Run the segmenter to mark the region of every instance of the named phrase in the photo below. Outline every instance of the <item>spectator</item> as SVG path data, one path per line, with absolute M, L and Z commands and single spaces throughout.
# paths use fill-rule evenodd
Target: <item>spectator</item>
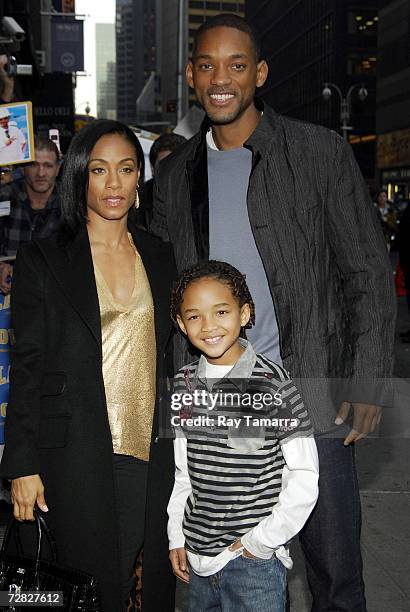
M 410 237 L 410 203 L 408 203 L 400 222 L 397 239 L 400 265 L 403 272 L 405 284 L 407 302 L 409 313 L 410 315 Z M 410 329 L 400 334 L 401 338 L 404 343 L 410 343 Z
M 153 194 L 155 174 L 158 168 L 159 163 L 186 142 L 186 138 L 180 135 L 172 133 L 168 133 L 160 136 L 152 145 L 149 156 L 153 178 L 146 182 L 143 189 L 140 206 L 137 215 L 137 222 L 147 230 L 152 220 L 153 198 Z
M 8 103 L 14 101 L 14 78 L 9 76 L 6 71 L 5 68 L 8 62 L 8 56 L 5 54 L 1 54 L 0 57 L 0 104 Z
M 4 256 L 14 256 L 21 244 L 30 241 L 34 238 L 48 238 L 55 233 L 59 223 L 60 215 L 59 199 L 56 187 L 56 180 L 60 169 L 59 152 L 55 144 L 46 137 L 35 137 L 35 153 L 36 161 L 24 166 L 24 179 L 4 186 L 0 190 L 0 201 L 10 201 L 10 215 L 0 218 L 0 254 Z M 0 266 L 0 292 L 9 293 L 10 289 L 10 278 L 12 274 L 12 266 L 3 262 Z
M 396 214 L 391 203 L 388 199 L 388 195 L 386 190 L 382 189 L 377 193 L 375 204 L 377 209 L 387 247 L 389 251 L 395 238 L 396 226 L 397 221 Z

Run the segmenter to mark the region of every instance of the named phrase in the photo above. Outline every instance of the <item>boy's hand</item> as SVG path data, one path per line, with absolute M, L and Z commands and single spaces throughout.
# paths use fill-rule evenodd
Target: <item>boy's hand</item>
M 242 545 L 241 540 L 237 540 L 236 542 L 229 547 L 229 550 L 234 551 L 242 547 Z M 246 557 L 254 559 L 258 558 L 256 557 L 245 548 L 244 547 L 242 555 L 243 554 Z
M 169 558 L 171 562 L 173 571 L 176 577 L 186 583 L 189 583 L 189 571 L 187 562 L 187 558 L 185 548 L 177 548 L 169 550 Z

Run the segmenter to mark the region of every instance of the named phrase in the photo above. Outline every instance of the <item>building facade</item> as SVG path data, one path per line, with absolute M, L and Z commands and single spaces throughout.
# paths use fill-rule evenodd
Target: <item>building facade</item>
M 137 123 L 137 100 L 150 76 L 157 71 L 157 36 L 158 0 L 141 0 L 137 2 L 133 0 L 116 0 L 116 36 L 117 92 L 117 116 L 119 120 L 128 123 Z
M 115 24 L 96 24 L 96 77 L 97 99 L 97 116 L 101 118 L 116 119 L 116 75 L 115 52 L 116 43 L 115 30 Z
M 341 125 L 341 99 L 333 87 L 331 99 L 326 102 L 322 95 L 324 83 L 334 83 L 340 89 L 342 97 L 346 97 L 351 87 L 356 86 L 348 97 L 350 116 L 350 140 L 363 173 L 370 184 L 374 180 L 375 162 L 375 123 L 378 9 L 377 0 L 362 0 L 358 2 L 330 0 L 276 0 L 272 2 L 265 0 L 246 0 L 246 17 L 255 28 L 261 38 L 264 56 L 268 62 L 270 70 L 268 81 L 261 93 L 264 99 L 278 111 L 289 116 L 338 129 Z M 361 102 L 357 94 L 362 83 L 368 92 L 366 100 Z
M 378 136 L 377 151 L 377 161 L 380 185 L 386 187 L 390 200 L 410 200 L 410 0 L 382 0 L 379 15 L 379 53 L 377 91 L 377 132 Z

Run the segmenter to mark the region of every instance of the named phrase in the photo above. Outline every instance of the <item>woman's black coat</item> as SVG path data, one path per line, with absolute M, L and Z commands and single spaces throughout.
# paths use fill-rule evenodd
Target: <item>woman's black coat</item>
M 0 473 L 10 478 L 39 473 L 45 485 L 45 498 L 49 508 L 47 521 L 56 539 L 60 562 L 94 574 L 104 586 L 102 592 L 104 612 L 121 611 L 119 564 L 119 546 L 113 475 L 113 450 L 107 413 L 102 370 L 101 328 L 98 299 L 88 235 L 85 228 L 74 240 L 63 247 L 54 242 L 44 240 L 25 245 L 18 255 L 13 278 L 12 311 L 16 340 L 12 358 L 11 389 L 6 426 L 6 444 Z M 143 609 L 147 612 L 174 610 L 174 582 L 168 558 L 167 521 L 166 507 L 172 488 L 174 473 L 171 439 L 159 438 L 161 390 L 158 390 L 152 437 L 147 498 L 143 574 Z M 145 267 L 154 300 L 158 380 L 164 380 L 164 358 L 171 331 L 169 312 L 170 287 L 174 273 L 173 256 L 169 246 L 148 234 L 130 225 L 130 230 Z

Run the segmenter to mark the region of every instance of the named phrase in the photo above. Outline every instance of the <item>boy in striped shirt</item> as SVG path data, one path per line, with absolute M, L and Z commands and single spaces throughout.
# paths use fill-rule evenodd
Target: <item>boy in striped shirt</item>
M 232 611 L 284 612 L 286 605 L 286 570 L 292 567 L 287 544 L 301 530 L 316 502 L 318 493 L 318 457 L 309 418 L 296 388 L 283 368 L 261 355 L 256 355 L 243 330 L 255 324 L 254 305 L 243 275 L 235 267 L 223 262 L 211 261 L 195 265 L 183 272 L 175 286 L 172 298 L 172 317 L 193 346 L 202 353 L 199 360 L 181 369 L 176 376 L 172 398 L 172 421 L 176 434 L 174 445 L 176 469 L 174 487 L 168 507 L 168 532 L 171 563 L 176 576 L 190 585 L 190 611 L 197 612 L 212 610 Z

